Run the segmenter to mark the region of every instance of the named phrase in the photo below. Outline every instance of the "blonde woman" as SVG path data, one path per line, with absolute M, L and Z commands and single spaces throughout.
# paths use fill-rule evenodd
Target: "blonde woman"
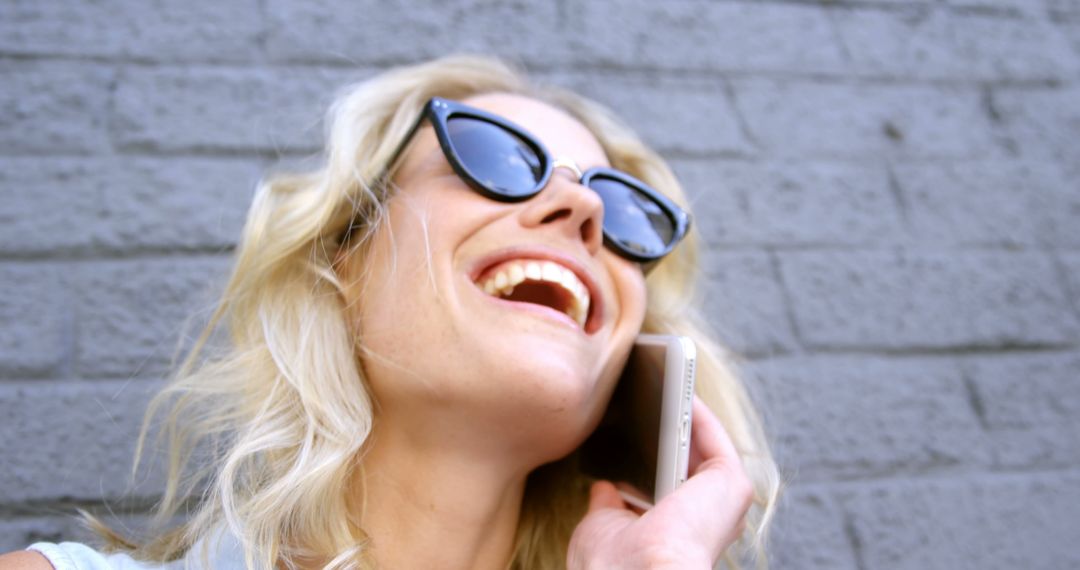
M 719 563 L 737 569 L 749 555 L 764 568 L 764 538 L 781 485 L 758 416 L 720 347 L 710 339 L 689 300 L 697 260 L 693 234 L 686 235 L 685 198 L 668 166 L 605 108 L 563 90 L 533 86 L 520 72 L 492 58 L 455 56 L 386 73 L 346 91 L 330 111 L 325 163 L 314 173 L 273 177 L 260 188 L 249 215 L 222 301 L 196 350 L 150 408 L 167 412 L 161 429 L 171 449 L 168 484 L 157 514 L 162 527 L 135 541 L 96 524 L 109 542 L 102 553 L 80 544 L 37 544 L 0 559 L 5 568 L 449 568 L 709 568 Z M 611 481 L 592 481 L 575 470 L 574 451 L 597 424 L 636 336 L 642 332 L 683 334 L 696 340 L 699 360 L 691 477 L 644 514 L 626 503 Z M 515 293 L 488 285 L 494 270 L 553 262 L 566 277 Z M 231 341 L 225 350 L 202 349 L 215 329 L 226 328 Z M 180 526 L 164 526 L 186 514 Z

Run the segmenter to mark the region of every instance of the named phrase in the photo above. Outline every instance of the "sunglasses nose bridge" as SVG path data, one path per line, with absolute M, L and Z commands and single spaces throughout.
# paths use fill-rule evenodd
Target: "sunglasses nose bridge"
M 576 181 L 580 181 L 583 177 L 583 173 L 573 160 L 561 156 L 555 158 L 552 164 L 552 172 L 559 167 L 564 167 L 570 170 L 574 175 Z

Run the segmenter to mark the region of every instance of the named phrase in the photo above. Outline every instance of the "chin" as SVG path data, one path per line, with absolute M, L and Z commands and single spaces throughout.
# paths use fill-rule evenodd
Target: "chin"
M 557 362 L 536 363 L 524 360 L 509 378 L 517 378 L 514 389 L 505 393 L 502 402 L 492 403 L 501 410 L 495 423 L 506 437 L 515 438 L 520 446 L 536 453 L 537 465 L 559 459 L 576 449 L 596 426 L 606 406 L 612 387 L 595 376 Z

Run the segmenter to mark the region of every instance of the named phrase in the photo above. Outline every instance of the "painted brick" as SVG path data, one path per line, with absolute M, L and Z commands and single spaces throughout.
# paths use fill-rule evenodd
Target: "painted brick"
M 0 464 L 0 552 L 41 538 L 80 538 L 61 513 L 123 493 L 144 394 L 164 371 L 185 316 L 211 305 L 210 281 L 218 281 L 229 263 L 216 257 L 178 257 L 232 246 L 261 156 L 282 152 L 295 157 L 321 147 L 319 120 L 337 87 L 391 65 L 463 50 L 501 54 L 609 104 L 674 163 L 692 196 L 705 246 L 706 307 L 731 344 L 749 354 L 773 409 L 767 427 L 779 436 L 781 464 L 795 479 L 776 522 L 774 568 L 1078 568 L 1076 399 L 1080 306 L 1080 181 L 1079 3 L 1075 0 L 638 1 L 618 0 L 416 2 L 248 0 L 231 3 L 14 1 L 0 6 L 0 239 L 0 379 L 0 452 L 19 460 Z M 947 352 L 945 356 L 904 358 L 881 353 L 912 350 Z M 824 355 L 833 350 L 855 350 L 862 356 Z
M 1046 192 L 1052 207 L 1049 210 L 1049 220 L 1045 231 L 1049 236 L 1047 240 L 1049 244 L 1074 248 L 1080 245 L 1080 162 L 1066 162 L 1059 171 L 1048 166 L 1047 171 L 1053 174 L 1063 172 L 1060 182 Z
M 1080 147 L 1074 143 L 1080 136 L 1080 89 L 1067 87 L 1059 88 L 1029 87 L 1002 87 L 993 89 L 992 103 L 995 114 L 1001 118 L 1002 126 L 1011 148 L 1022 157 L 1042 157 L 1049 156 L 1061 158 L 1066 163 L 1080 162 Z
M 201 257 L 197 258 L 171 258 L 81 264 L 73 277 L 78 305 L 77 327 L 76 370 L 84 377 L 113 377 L 131 375 L 157 375 L 166 371 L 183 333 L 182 346 L 186 347 L 201 332 L 199 327 L 212 312 L 231 261 L 225 258 Z M 190 316 L 191 322 L 185 330 L 186 321 Z
M 427 0 L 415 2 L 365 0 L 351 4 L 344 10 L 338 1 L 326 0 L 302 2 L 271 0 L 267 3 L 268 23 L 267 49 L 273 60 L 302 62 L 323 61 L 363 63 L 426 59 L 454 52 L 495 53 L 512 59 L 525 58 L 549 64 L 566 61 L 571 54 L 559 20 L 557 3 L 514 0 L 500 0 L 493 2 L 478 0 L 441 4 Z
M 0 417 L 5 418 L 4 437 L 0 439 L 0 456 L 15 460 L 0 462 L 0 502 L 40 501 L 51 499 L 95 500 L 101 498 L 119 498 L 129 493 L 139 496 L 156 493 L 160 488 L 160 477 L 153 475 L 138 479 L 133 487 L 130 478 L 134 448 L 150 391 L 155 388 L 154 383 L 129 380 L 92 382 L 24 382 L 0 384 Z
M 785 303 L 768 255 L 760 252 L 725 252 L 707 249 L 703 259 L 703 272 L 706 283 L 704 305 L 711 324 L 728 346 L 741 353 L 756 354 L 769 354 L 788 351 L 794 348 L 795 342 L 785 309 Z
M 23 549 L 36 542 L 50 542 L 57 543 L 67 541 L 80 542 L 99 548 L 103 542 L 84 525 L 74 506 L 61 505 L 57 507 L 30 508 L 29 511 L 41 513 L 23 517 L 7 517 L 0 521 L 0 553 Z M 117 512 L 124 512 L 124 506 L 110 503 L 103 506 L 82 506 L 107 524 L 114 530 L 125 536 L 135 536 L 140 530 L 149 526 L 149 515 L 125 514 L 117 516 Z
M 1063 20 L 1057 25 L 1057 29 L 1071 48 L 1074 54 L 1080 55 L 1080 12 L 1069 16 L 1069 19 Z
M 1068 309 L 1068 300 L 1048 258 L 1039 254 L 999 252 L 895 252 L 824 252 L 780 253 L 782 275 L 792 300 L 798 332 L 803 342 L 814 347 L 904 349 L 932 349 L 952 347 L 1057 344 L 1076 342 L 1078 322 Z
M 1064 273 L 1070 297 L 1073 302 L 1074 309 L 1080 314 L 1080 253 L 1066 253 L 1060 255 L 1061 263 Z
M 64 364 L 72 333 L 71 317 L 73 309 L 61 278 L 62 268 L 52 264 L 24 263 L 0 263 L 0 363 L 0 372 L 9 375 L 40 375 L 55 371 Z
M 968 401 L 960 370 L 954 363 L 940 360 L 879 357 L 799 357 L 755 361 L 749 370 L 761 381 L 781 464 L 795 471 L 798 481 L 815 481 L 861 476 L 875 476 L 960 466 L 977 466 L 987 464 L 989 456 L 980 425 Z
M 285 69 L 152 68 L 127 70 L 121 77 L 115 98 L 116 112 L 112 132 L 117 145 L 126 149 L 273 152 L 310 151 L 321 147 L 321 119 L 338 88 L 361 77 L 358 73 L 305 68 Z
M 694 209 L 696 227 L 710 245 L 863 245 L 895 243 L 904 236 L 896 200 L 890 191 L 888 173 L 884 164 L 825 161 L 778 161 L 684 160 L 673 164 L 689 195 Z
M 767 2 L 715 2 L 702 0 L 653 2 L 622 0 L 604 2 L 572 0 L 568 4 L 569 18 L 567 40 L 584 59 L 630 67 L 643 66 L 671 69 L 792 71 L 800 72 L 837 72 L 847 66 L 825 12 L 821 7 Z
M 863 5 L 865 7 L 871 7 L 879 9 L 887 9 L 894 10 L 900 8 L 911 10 L 919 9 L 923 10 L 927 10 L 934 7 L 943 0 L 858 0 L 857 4 Z
M 828 492 L 812 487 L 794 486 L 783 497 L 779 507 L 770 549 L 770 567 L 782 569 L 819 570 L 854 570 L 858 567 L 845 536 L 843 512 L 832 498 Z
M 113 157 L 89 159 L 24 157 L 20 158 L 0 158 L 0 199 L 6 206 L 0 214 L 0 252 L 23 255 L 70 251 L 119 251 L 151 248 L 166 249 L 219 248 L 233 245 L 239 234 L 258 176 L 255 160 L 215 159 Z
M 90 532 L 80 525 L 76 515 L 72 509 L 71 513 L 64 516 L 46 516 L 27 518 L 7 518 L 0 522 L 0 553 L 4 553 L 23 549 L 36 542 L 55 542 L 70 541 L 85 542 L 92 539 Z
M 646 143 L 662 152 L 704 154 L 748 154 L 756 151 L 739 126 L 739 119 L 720 81 L 707 79 L 666 78 L 598 73 L 547 76 L 549 82 L 571 89 L 608 106 L 644 139 Z
M 105 121 L 110 85 L 115 79 L 113 70 L 90 64 L 79 64 L 0 61 L 0 74 L 3 78 L 4 88 L 0 90 L 0 152 L 11 154 L 44 152 L 55 154 L 78 153 L 97 153 L 108 150 L 109 145 Z
M 0 53 L 27 55 L 53 55 L 121 57 L 141 60 L 159 59 L 249 60 L 257 54 L 257 40 L 261 26 L 256 0 L 223 3 L 212 0 L 195 0 L 179 3 L 165 1 L 137 2 L 118 0 L 73 3 L 60 0 L 31 0 L 4 3 L 0 8 Z
M 982 161 L 908 163 L 897 164 L 894 170 L 907 202 L 910 227 L 915 241 L 964 245 L 1020 245 L 1080 243 L 1080 234 L 1073 229 L 1080 221 L 1080 187 L 1051 161 L 996 160 Z
M 885 482 L 863 486 L 842 501 L 852 520 L 864 568 L 886 568 L 898 570 L 1041 568 L 1080 568 L 1080 551 L 1074 547 L 1080 540 L 1080 525 L 1074 524 L 1080 517 L 1080 473 L 1069 472 L 982 476 L 974 475 L 943 479 Z
M 1080 441 L 1076 436 L 1080 431 L 1080 356 L 1076 353 L 1014 356 L 987 356 L 964 361 L 964 370 L 975 396 L 995 454 L 995 462 L 1003 467 L 1028 468 L 1035 466 L 1080 466 Z
M 1064 22 L 1071 23 L 1080 22 L 1080 1 L 1076 0 L 1044 0 L 1046 7 L 1046 11 L 1052 20 L 1059 22 Z
M 856 72 L 886 76 L 934 78 L 954 80 L 960 78 L 988 80 L 1042 80 L 1068 78 L 1076 72 L 1075 58 L 1068 43 L 1056 30 L 1043 20 L 961 15 L 941 10 L 872 11 L 856 9 L 834 10 L 836 27 Z
M 944 5 L 952 8 L 976 12 L 1004 15 L 1038 16 L 1043 12 L 1043 8 L 1038 1 L 1034 2 L 1027 0 L 943 0 Z
M 741 168 L 726 160 L 709 158 L 703 159 L 675 159 L 668 160 L 669 166 L 673 169 L 687 197 L 692 218 L 692 227 L 704 240 L 703 247 L 738 244 L 752 240 L 743 237 L 748 231 L 752 232 L 753 224 L 745 221 L 749 214 L 749 207 L 742 192 L 738 191 L 739 185 L 731 181 L 728 172 L 733 170 L 737 172 L 753 167 L 748 166 Z
M 876 158 L 882 156 L 952 158 L 998 155 L 1002 151 L 993 127 L 984 112 L 979 93 L 971 88 L 954 86 L 890 85 L 841 82 L 830 83 L 775 80 L 746 79 L 734 81 L 737 108 L 745 120 L 752 136 L 766 155 L 863 158 Z

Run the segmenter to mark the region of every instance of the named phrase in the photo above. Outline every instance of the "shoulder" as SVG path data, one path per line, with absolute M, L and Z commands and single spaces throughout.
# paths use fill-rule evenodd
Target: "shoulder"
M 126 554 L 103 554 L 84 544 L 71 542 L 57 543 L 35 543 L 24 551 L 11 553 L 0 557 L 0 570 L 154 570 L 168 568 L 164 566 L 145 563 L 136 561 Z
M 167 563 L 146 562 L 134 559 L 126 553 L 102 553 L 82 543 L 70 542 L 55 543 L 39 542 L 28 547 L 26 551 L 16 552 L 0 556 L 0 570 L 194 570 L 244 568 L 243 549 L 233 534 L 220 528 L 196 542 L 183 558 Z
M 45 556 L 39 552 L 33 551 L 16 551 L 0 555 L 0 570 L 53 570 L 53 567 Z

